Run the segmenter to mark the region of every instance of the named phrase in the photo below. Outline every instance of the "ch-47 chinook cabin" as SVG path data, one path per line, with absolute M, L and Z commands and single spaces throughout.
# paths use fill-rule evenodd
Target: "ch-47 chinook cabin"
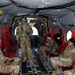
M 0 58 L 0 75 L 64 75 L 65 72 L 65 71 L 69 71 L 68 72 L 66 75 L 75 75 L 74 69 L 75 65 L 74 58 L 70 65 L 64 66 L 60 66 L 58 63 L 57 66 L 60 72 L 53 74 L 54 71 L 55 73 L 55 69 L 52 64 L 50 59 L 54 57 L 60 57 L 66 49 L 66 48 L 68 45 L 68 41 L 74 44 L 75 36 L 75 0 L 0 0 L 0 48 L 2 57 L 1 55 Z M 70 51 L 66 52 L 70 59 L 71 58 L 69 55 L 70 53 L 67 52 L 71 52 Z M 51 43 L 48 38 L 49 36 L 52 41 Z M 74 52 L 72 56 L 73 58 L 75 51 L 72 52 Z M 17 58 L 19 59 L 16 65 Z M 30 28 L 32 30 L 32 34 L 30 30 Z M 33 62 L 33 64 L 29 63 L 32 62 Z M 71 70 L 71 73 L 69 74 L 68 73 L 70 72 Z M 65 59 L 65 61 L 69 62 Z M 64 64 L 64 60 L 62 60 L 63 62 Z M 58 61 L 57 59 L 56 64 Z M 55 50 L 55 52 L 52 51 Z M 57 55 L 56 53 L 57 51 Z M 72 71 L 73 69 L 73 73 Z M 24 60 L 26 61 L 23 61 Z

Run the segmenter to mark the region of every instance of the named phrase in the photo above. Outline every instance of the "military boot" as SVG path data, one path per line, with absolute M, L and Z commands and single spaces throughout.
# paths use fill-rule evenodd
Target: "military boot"
M 59 75 L 59 69 L 57 69 L 53 71 L 51 75 Z
M 44 58 L 44 54 L 41 54 L 40 57 L 40 59 Z

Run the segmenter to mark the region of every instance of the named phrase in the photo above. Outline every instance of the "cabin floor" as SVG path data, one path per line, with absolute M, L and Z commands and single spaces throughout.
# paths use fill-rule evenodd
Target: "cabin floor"
M 46 54 L 45 57 L 43 59 L 40 59 L 37 53 L 35 52 L 35 50 L 33 52 L 34 53 L 33 59 L 34 59 L 34 62 L 37 62 L 34 64 L 34 69 L 32 68 L 32 65 L 29 63 L 29 60 L 26 60 L 26 62 L 22 62 L 22 69 L 21 69 L 21 75 L 48 75 L 51 74 L 53 69 L 55 69 L 52 66 L 47 55 Z M 47 61 L 46 63 L 45 61 Z M 49 66 L 47 67 L 47 66 Z M 35 58 L 35 59 L 34 58 Z M 36 65 L 37 65 L 37 66 Z
M 38 74 L 39 75 L 47 75 L 49 74 L 45 72 L 42 72 L 38 73 Z M 28 73 L 22 73 L 22 75 L 38 75 L 36 74 Z

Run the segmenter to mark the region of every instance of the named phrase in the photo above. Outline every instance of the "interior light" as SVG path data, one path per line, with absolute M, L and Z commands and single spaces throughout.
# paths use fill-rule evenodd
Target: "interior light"
M 56 23 L 57 22 L 53 22 L 54 26 Z
M 19 27 L 16 27 L 15 30 L 14 35 L 16 35 L 17 29 Z

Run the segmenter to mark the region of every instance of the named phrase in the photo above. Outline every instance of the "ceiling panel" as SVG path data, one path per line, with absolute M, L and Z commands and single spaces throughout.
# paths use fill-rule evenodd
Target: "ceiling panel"
M 11 15 L 12 14 L 16 14 L 14 15 L 21 14 L 31 14 L 35 11 L 32 9 L 28 9 L 17 7 L 15 6 L 17 5 L 11 5 L 4 7 L 0 8 L 1 11 L 2 9 L 3 13 Z
M 65 8 L 69 10 L 75 12 L 75 5 Z
M 50 7 L 54 6 L 61 5 L 74 1 L 75 1 L 75 0 L 13 0 L 14 1 L 24 6 L 31 8 L 42 8 L 42 6 L 45 7 L 52 6 Z M 38 11 L 37 10 L 29 9 L 16 6 L 15 3 L 13 3 L 11 5 L 4 7 L 0 8 L 3 12 L 3 13 L 8 14 L 33 14 L 36 12 L 34 11 Z M 69 10 L 71 10 L 71 11 L 75 11 L 75 5 L 67 8 L 65 9 L 46 9 L 47 10 L 43 9 L 45 10 L 39 10 L 40 11 L 36 13 L 39 15 L 39 14 L 44 15 L 57 16 L 63 16 L 69 14 L 70 12 Z M 11 3 L 10 1 L 12 1 L 12 0 L 8 1 L 10 0 L 0 0 L 0 7 L 2 5 L 6 5 Z M 67 9 L 68 9 L 68 10 L 65 10 Z
M 49 7 L 62 5 L 75 1 L 75 0 L 11 0 L 18 3 L 23 6 L 25 6 L 31 8 L 40 8 Z
M 70 13 L 71 13 L 71 11 L 64 9 L 53 9 L 55 10 L 51 9 L 47 9 L 49 10 L 43 10 L 39 11 L 39 14 L 44 14 L 50 16 L 56 16 L 61 17 L 66 15 Z
M 0 6 L 4 6 L 12 3 L 10 2 L 12 1 L 7 0 L 0 0 Z

